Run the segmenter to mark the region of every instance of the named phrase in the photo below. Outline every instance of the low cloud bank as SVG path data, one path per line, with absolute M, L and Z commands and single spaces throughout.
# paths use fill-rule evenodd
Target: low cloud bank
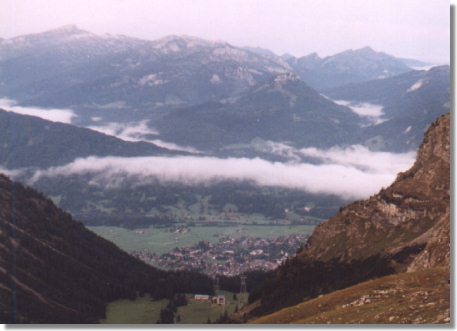
M 23 169 L 8 169 L 0 166 L 0 174 L 2 174 L 10 178 L 15 179 L 25 173 L 25 170 Z
M 361 145 L 354 145 L 344 149 L 336 147 L 326 150 L 322 150 L 315 148 L 305 148 L 300 150 L 300 153 L 305 156 L 321 160 L 322 162 L 331 164 L 334 163 L 354 167 L 360 170 L 378 173 L 391 173 L 395 174 L 410 167 L 415 160 L 416 152 L 397 153 L 383 152 L 374 152 Z
M 257 149 L 267 153 L 280 156 L 294 162 L 298 162 L 311 158 L 321 163 L 328 164 L 336 164 L 354 167 L 363 171 L 369 171 L 378 173 L 382 172 L 387 173 L 397 173 L 408 168 L 412 163 L 416 156 L 416 152 L 412 151 L 404 153 L 394 153 L 378 151 L 372 151 L 362 145 L 353 145 L 346 148 L 335 147 L 325 150 L 312 147 L 299 149 L 292 146 L 284 142 L 265 141 L 262 146 Z
M 18 106 L 16 101 L 11 99 L 2 98 L 0 101 L 0 108 L 5 110 L 23 115 L 28 115 L 37 117 L 54 122 L 59 122 L 68 124 L 72 123 L 73 118 L 77 116 L 72 110 L 68 109 L 53 109 L 49 108 L 29 107 Z
M 399 171 L 404 171 L 413 163 L 414 158 L 412 153 L 403 154 L 377 155 L 365 161 L 362 156 L 370 157 L 365 150 L 339 151 L 323 151 L 310 149 L 305 152 L 322 159 L 326 162 L 318 165 L 303 163 L 288 163 L 272 162 L 261 159 L 233 158 L 222 159 L 218 158 L 189 156 L 185 157 L 91 157 L 78 159 L 66 165 L 37 171 L 32 178 L 32 183 L 44 177 L 83 175 L 93 175 L 91 182 L 111 188 L 118 187 L 126 183 L 139 184 L 143 185 L 158 180 L 162 182 L 175 182 L 189 185 L 208 184 L 228 180 L 250 181 L 262 186 L 275 186 L 298 189 L 317 194 L 332 194 L 351 199 L 365 198 L 377 192 L 381 187 L 385 187 L 391 184 Z M 393 164 L 382 166 L 376 166 L 375 162 L 384 160 Z M 360 158 L 350 162 L 350 159 L 359 154 Z

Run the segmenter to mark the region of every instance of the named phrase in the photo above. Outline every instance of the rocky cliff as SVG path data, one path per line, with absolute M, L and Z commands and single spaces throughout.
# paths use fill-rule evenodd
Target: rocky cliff
M 450 193 L 450 114 L 442 117 L 429 128 L 423 143 L 419 149 L 416 162 L 411 169 L 398 175 L 396 180 L 392 185 L 366 200 L 355 202 L 342 209 L 340 213 L 317 228 L 308 242 L 305 249 L 297 258 L 324 261 L 336 259 L 340 262 L 349 262 L 353 260 L 361 260 L 380 253 L 397 254 L 403 253 L 414 258 L 413 260 L 405 260 L 401 265 L 393 264 L 398 269 L 404 269 L 413 264 L 419 268 L 418 259 L 425 254 L 431 258 L 424 267 L 449 264 L 449 256 L 440 251 L 449 251 L 449 246 L 445 247 L 441 244 L 445 242 L 449 245 L 449 233 L 444 230 L 449 228 Z M 415 247 L 419 252 L 405 253 Z M 435 247 L 433 254 L 427 247 Z
M 400 272 L 423 270 L 434 267 L 443 267 L 448 270 L 450 262 L 450 114 L 441 117 L 429 127 L 418 153 L 416 162 L 411 169 L 398 175 L 394 183 L 368 199 L 350 204 L 328 221 L 318 226 L 302 251 L 278 269 L 273 278 L 266 283 L 262 292 L 250 300 L 260 299 L 260 305 L 253 310 L 254 314 L 262 314 L 371 279 Z

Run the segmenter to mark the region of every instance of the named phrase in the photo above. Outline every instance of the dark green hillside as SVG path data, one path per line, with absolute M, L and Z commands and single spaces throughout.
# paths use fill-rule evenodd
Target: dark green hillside
M 152 225 L 161 225 L 170 226 L 175 222 L 186 222 L 209 224 L 224 220 L 231 223 L 245 223 L 256 214 L 266 221 L 272 223 L 286 219 L 299 224 L 315 224 L 315 218 L 324 219 L 333 216 L 346 201 L 336 196 L 311 194 L 303 191 L 277 187 L 261 187 L 254 184 L 235 181 L 228 181 L 206 185 L 190 185 L 175 183 L 162 183 L 157 180 L 140 184 L 127 180 L 119 187 L 107 189 L 103 186 L 91 185 L 86 184 L 96 179 L 96 175 L 59 176 L 39 179 L 33 186 L 56 201 L 59 207 L 69 212 L 87 225 L 114 225 L 128 228 L 145 227 Z M 309 211 L 304 210 L 305 206 L 312 206 Z
M 66 124 L 47 121 L 36 117 L 12 113 L 0 109 L 0 165 L 9 168 L 29 167 L 31 166 L 44 167 L 60 165 L 71 162 L 78 157 L 84 157 L 92 155 L 103 156 L 113 155 L 118 156 L 171 155 L 175 153 L 149 143 L 141 142 L 128 142 L 95 131 Z
M 148 293 L 154 298 L 166 298 L 178 292 L 195 292 L 212 293 L 212 282 L 205 276 L 193 273 L 169 273 L 155 269 L 132 257 L 119 249 L 113 244 L 88 231 L 81 223 L 74 221 L 70 215 L 55 207 L 51 201 L 32 189 L 13 182 L 0 174 L 0 323 L 94 323 L 104 317 L 107 302 L 119 299 L 133 298 L 137 295 Z

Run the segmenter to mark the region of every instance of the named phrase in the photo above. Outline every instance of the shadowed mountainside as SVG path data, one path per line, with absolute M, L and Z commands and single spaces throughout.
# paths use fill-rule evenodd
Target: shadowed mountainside
M 55 207 L 51 201 L 32 189 L 13 182 L 1 174 L 0 177 L 0 323 L 96 323 L 105 316 L 106 304 L 110 301 L 125 298 L 133 299 L 138 295 L 148 293 L 154 298 L 167 298 L 176 293 L 198 292 L 205 293 L 212 293 L 212 281 L 206 276 L 190 272 L 165 272 L 151 267 L 122 251 L 112 243 L 87 230 L 81 223 L 74 221 L 70 215 Z

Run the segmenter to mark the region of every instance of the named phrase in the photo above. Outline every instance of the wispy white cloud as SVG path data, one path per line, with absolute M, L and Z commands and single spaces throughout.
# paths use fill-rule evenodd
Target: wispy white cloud
M 195 148 L 190 146 L 181 146 L 171 142 L 164 141 L 160 139 L 150 139 L 150 135 L 158 136 L 159 132 L 153 129 L 148 126 L 148 120 L 137 122 L 122 123 L 112 122 L 106 124 L 89 126 L 86 128 L 96 131 L 127 141 L 142 141 L 153 144 L 160 147 L 166 148 L 170 150 L 195 154 L 201 154 L 201 152 Z M 96 122 L 99 120 L 96 117 Z
M 202 152 L 193 147 L 189 146 L 183 146 L 170 142 L 168 142 L 158 139 L 148 141 L 160 147 L 162 147 L 170 150 L 177 151 L 186 152 L 194 154 L 202 154 Z
M 382 105 L 373 104 L 369 103 L 360 103 L 351 101 L 343 100 L 333 100 L 336 104 L 346 106 L 350 108 L 354 113 L 363 118 L 367 120 L 370 125 L 377 125 L 383 123 L 388 119 L 383 118 L 384 114 Z
M 147 124 L 148 120 L 143 120 L 145 121 L 124 123 L 112 122 L 102 125 L 98 125 L 88 126 L 88 128 L 108 135 L 114 136 L 126 141 L 142 141 L 147 140 L 144 136 L 153 135 L 158 135 L 159 133 L 155 130 L 150 128 Z
M 37 107 L 29 107 L 19 106 L 15 100 L 4 98 L 0 98 L 0 108 L 8 111 L 24 115 L 29 115 L 38 117 L 47 120 L 55 122 L 68 123 L 66 124 L 72 123 L 73 118 L 77 116 L 72 110 L 68 109 L 41 108 Z
M 391 173 L 395 174 L 408 168 L 412 163 L 416 156 L 416 152 L 412 151 L 404 153 L 377 152 L 371 151 L 366 147 L 359 145 L 354 145 L 347 148 L 334 147 L 327 150 L 323 150 L 315 148 L 305 148 L 300 150 L 301 155 L 317 159 L 327 164 L 337 164 L 349 166 L 365 171 L 375 172 L 376 173 Z
M 92 175 L 92 182 L 103 185 L 108 188 L 117 187 L 127 182 L 145 185 L 156 180 L 164 182 L 176 182 L 189 185 L 199 185 L 228 180 L 249 181 L 261 186 L 276 186 L 297 189 L 317 194 L 331 194 L 353 199 L 362 198 L 369 196 L 392 182 L 399 171 L 406 170 L 414 161 L 414 153 L 385 155 L 375 154 L 371 159 L 368 151 L 361 149 L 354 149 L 350 151 L 338 150 L 329 151 L 307 150 L 303 152 L 325 161 L 324 164 L 270 162 L 259 158 L 250 159 L 244 158 L 231 158 L 223 159 L 211 157 L 134 157 L 130 158 L 120 157 L 91 157 L 78 159 L 66 165 L 37 171 L 32 178 L 32 183 L 44 177 L 83 175 Z M 383 166 L 376 165 L 376 162 L 384 160 L 393 164 Z M 364 162 L 364 156 L 369 158 Z M 353 161 L 349 159 L 356 157 Z
M 158 136 L 159 134 L 158 130 L 153 129 L 148 126 L 148 120 L 137 122 L 122 123 L 112 122 L 102 125 L 98 125 L 88 126 L 88 128 L 108 135 L 114 136 L 125 141 L 132 141 L 137 142 L 141 141 L 151 143 L 160 147 L 166 148 L 170 150 L 187 152 L 195 154 L 200 154 L 201 152 L 194 148 L 189 146 L 181 146 L 171 142 L 167 142 L 159 139 L 150 139 L 150 135 Z

